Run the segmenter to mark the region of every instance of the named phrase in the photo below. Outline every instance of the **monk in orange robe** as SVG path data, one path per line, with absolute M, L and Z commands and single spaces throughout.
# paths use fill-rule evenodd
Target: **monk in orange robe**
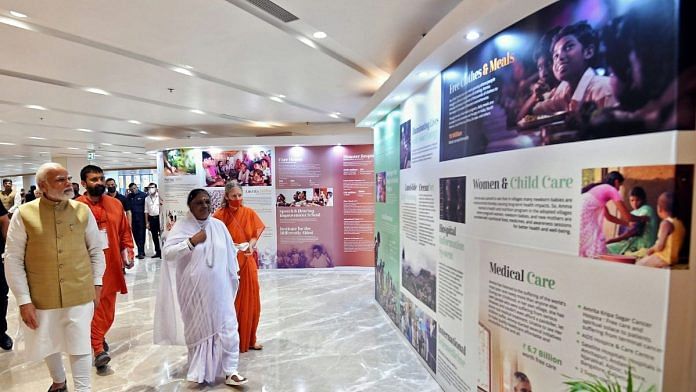
M 259 323 L 261 306 L 258 276 L 256 244 L 265 226 L 254 210 L 242 205 L 243 197 L 242 188 L 235 182 L 231 182 L 226 185 L 223 206 L 214 213 L 213 217 L 219 219 L 224 222 L 230 233 L 236 246 L 241 248 L 237 255 L 240 271 L 240 280 L 238 292 L 235 301 L 235 306 L 239 326 L 240 352 L 245 352 L 250 349 L 261 350 L 263 346 L 256 342 L 256 331 Z M 239 244 L 249 243 L 247 248 L 239 247 Z
M 95 310 L 91 325 L 91 342 L 94 353 L 94 364 L 99 370 L 103 370 L 111 359 L 105 347 L 105 336 L 112 325 L 115 317 L 115 307 L 117 293 L 126 294 L 127 290 L 123 269 L 125 267 L 132 268 L 134 258 L 132 232 L 121 203 L 118 199 L 106 196 L 104 174 L 100 167 L 92 165 L 83 167 L 80 174 L 83 186 L 88 191 L 76 200 L 87 204 L 95 217 L 100 231 L 105 234 L 108 244 L 104 251 L 106 262 L 106 267 L 103 277 L 103 284 L 99 304 Z

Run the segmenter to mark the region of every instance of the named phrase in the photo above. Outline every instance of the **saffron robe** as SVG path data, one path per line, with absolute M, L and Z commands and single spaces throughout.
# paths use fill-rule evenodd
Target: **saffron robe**
M 261 307 L 260 298 L 260 291 L 258 277 L 258 254 L 254 251 L 252 255 L 247 255 L 246 252 L 240 251 L 237 256 L 240 270 L 240 285 L 235 301 L 235 305 L 239 326 L 240 346 L 240 352 L 245 352 L 256 345 L 256 331 L 259 323 Z M 213 216 L 223 222 L 227 228 L 235 244 L 247 243 L 252 239 L 259 239 L 265 227 L 262 221 L 255 211 L 249 207 L 241 206 L 235 210 L 231 207 L 224 207 L 217 210 Z

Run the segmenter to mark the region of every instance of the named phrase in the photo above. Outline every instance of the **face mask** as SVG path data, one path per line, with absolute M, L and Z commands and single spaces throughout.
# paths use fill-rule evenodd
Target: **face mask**
M 231 207 L 238 208 L 242 205 L 242 200 L 236 199 L 238 200 L 228 200 L 228 203 Z
M 91 196 L 100 196 L 105 193 L 106 187 L 103 185 L 95 185 L 94 187 L 88 188 L 87 189 L 88 194 Z
M 116 191 L 116 187 L 107 187 L 108 193 L 115 193 Z
M 149 194 L 153 195 L 155 194 L 157 190 L 153 188 L 150 188 L 149 190 Z

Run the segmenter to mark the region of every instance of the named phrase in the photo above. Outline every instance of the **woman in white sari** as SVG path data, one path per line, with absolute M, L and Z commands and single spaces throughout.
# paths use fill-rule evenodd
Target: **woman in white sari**
M 237 253 L 227 229 L 221 221 L 210 217 L 210 195 L 204 189 L 194 189 L 188 196 L 189 213 L 177 223 L 169 234 L 163 248 L 164 258 L 161 269 L 161 278 L 155 313 L 154 338 L 155 344 L 186 345 L 188 349 L 188 365 L 187 380 L 199 383 L 213 383 L 218 376 L 225 375 L 225 384 L 234 386 L 246 384 L 248 380 L 237 373 L 239 354 L 239 344 L 238 325 L 234 306 L 234 302 L 239 282 L 238 272 Z

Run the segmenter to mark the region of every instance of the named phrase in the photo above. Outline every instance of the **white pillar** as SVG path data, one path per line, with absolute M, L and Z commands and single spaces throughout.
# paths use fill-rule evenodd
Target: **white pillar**
M 89 164 L 86 156 L 82 158 L 68 157 L 55 157 L 51 160 L 61 165 L 67 169 L 70 176 L 72 176 L 72 181 L 79 184 L 81 183 L 80 178 L 80 172 L 83 167 Z M 80 185 L 80 193 L 84 192 L 84 188 Z

